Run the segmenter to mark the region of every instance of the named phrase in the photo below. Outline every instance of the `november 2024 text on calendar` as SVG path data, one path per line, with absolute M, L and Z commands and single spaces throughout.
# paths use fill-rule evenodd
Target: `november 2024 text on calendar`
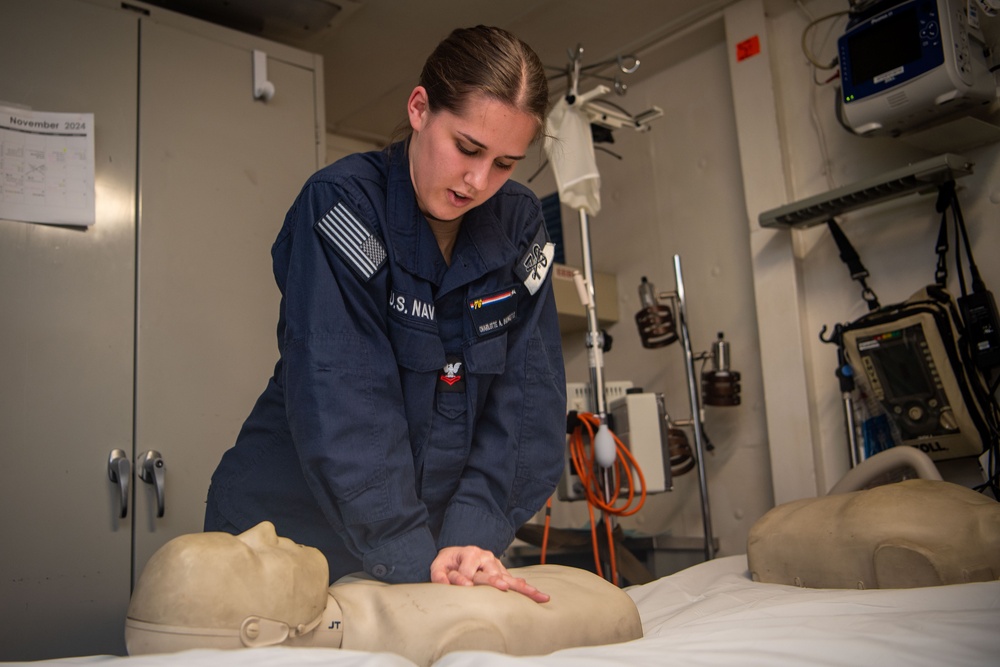
M 95 224 L 94 115 L 87 113 L 44 112 L 0 106 L 0 219 L 49 224 L 88 226 Z

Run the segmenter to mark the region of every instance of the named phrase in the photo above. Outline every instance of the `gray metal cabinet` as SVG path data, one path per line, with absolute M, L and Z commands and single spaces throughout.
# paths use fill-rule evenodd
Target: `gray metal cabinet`
M 96 225 L 87 229 L 0 220 L 0 557 L 0 660 L 32 660 L 65 656 L 124 652 L 123 623 L 132 584 L 151 554 L 172 536 L 200 530 L 209 478 L 223 451 L 231 445 L 277 357 L 274 333 L 279 297 L 271 276 L 269 250 L 289 204 L 323 155 L 322 64 L 318 57 L 135 3 L 139 11 L 108 0 L 0 0 L 0 102 L 40 110 L 95 113 Z M 275 96 L 267 102 L 252 97 L 252 50 L 264 49 Z M 122 487 L 109 476 L 109 458 L 117 448 L 129 463 L 126 515 L 122 517 Z M 140 478 L 141 460 L 152 451 L 150 480 L 164 482 L 160 489 Z

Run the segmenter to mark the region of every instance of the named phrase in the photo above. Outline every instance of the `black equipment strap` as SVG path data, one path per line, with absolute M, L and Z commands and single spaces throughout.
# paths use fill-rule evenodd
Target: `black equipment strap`
M 949 247 L 947 225 L 947 211 L 954 197 L 954 181 L 949 181 L 939 186 L 938 197 L 936 203 L 936 210 L 942 215 L 935 250 L 938 257 L 935 272 L 935 283 L 942 288 L 946 287 L 948 272 L 946 262 L 947 254 Z
M 968 295 L 961 263 L 961 249 L 964 244 L 971 280 L 972 293 L 986 292 L 986 287 L 973 257 L 971 245 L 961 208 L 957 195 L 954 181 L 946 181 L 939 186 L 936 210 L 941 213 L 941 225 L 936 249 L 938 258 L 935 281 L 943 287 L 948 276 L 944 258 L 948 250 L 947 229 L 947 210 L 951 209 L 955 228 L 956 248 L 956 269 L 959 281 L 960 292 L 962 296 Z
M 838 247 L 841 259 L 848 267 L 852 279 L 857 280 L 862 286 L 862 296 L 866 302 L 871 312 L 880 308 L 879 302 L 874 292 L 867 284 L 866 280 L 869 273 L 862 263 L 857 252 L 834 219 L 827 219 L 827 225 Z

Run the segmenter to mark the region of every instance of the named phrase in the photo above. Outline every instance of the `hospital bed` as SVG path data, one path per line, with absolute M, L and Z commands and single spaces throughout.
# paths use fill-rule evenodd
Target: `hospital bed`
M 639 611 L 644 637 L 624 643 L 566 649 L 545 655 L 520 657 L 483 651 L 450 652 L 435 662 L 435 667 L 507 667 L 718 666 L 890 667 L 895 665 L 941 667 L 1000 665 L 1000 580 L 903 588 L 808 588 L 753 580 L 745 554 L 712 559 L 653 581 L 624 589 Z M 335 649 L 269 647 L 230 651 L 208 650 L 131 657 L 103 656 L 78 657 L 30 663 L 45 667 L 57 665 L 88 665 L 108 667 L 286 667 L 317 664 L 332 667 L 414 667 L 415 663 L 396 654 Z M 932 465 L 906 449 L 880 456 L 848 474 L 833 490 L 847 492 L 865 487 L 867 480 L 905 462 L 922 478 L 940 479 Z M 750 555 L 760 555 L 751 530 Z
M 450 653 L 435 663 L 438 667 L 598 667 L 651 665 L 664 666 L 853 666 L 983 666 L 1000 664 L 1000 581 L 911 589 L 883 590 L 819 590 L 751 581 L 745 555 L 717 558 L 643 585 L 627 589 L 641 615 L 644 638 L 623 644 L 568 649 L 544 656 L 516 657 L 484 652 Z M 412 667 L 414 663 L 393 654 L 321 649 L 277 647 L 231 651 L 198 651 L 128 658 L 97 656 L 47 661 L 40 665 L 86 665 L 116 667 L 282 667 L 320 665 L 331 667 Z

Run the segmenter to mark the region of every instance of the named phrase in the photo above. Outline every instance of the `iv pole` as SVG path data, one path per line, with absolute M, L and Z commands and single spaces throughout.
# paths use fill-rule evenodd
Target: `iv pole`
M 616 453 L 611 435 L 607 430 L 608 418 L 606 401 L 603 357 L 604 345 L 604 336 L 599 327 L 596 308 L 588 213 L 581 206 L 579 213 L 584 269 L 584 278 L 587 290 L 587 300 L 586 307 L 588 326 L 586 337 L 595 410 L 599 421 L 599 430 L 594 442 L 595 456 L 601 468 L 602 484 L 605 503 L 611 505 L 614 485 L 612 477 L 612 466 Z
M 594 411 L 599 421 L 599 430 L 594 443 L 596 460 L 600 466 L 605 503 L 611 504 L 613 489 L 612 468 L 616 455 L 615 445 L 608 429 L 608 417 L 606 401 L 603 354 L 604 350 L 604 335 L 600 328 L 597 314 L 590 232 L 590 217 L 585 206 L 581 205 L 578 209 L 583 265 L 583 288 L 577 284 L 587 315 L 586 345 L 587 349 Z M 607 86 L 599 86 L 582 97 L 579 93 L 579 86 L 583 48 L 579 44 L 575 50 L 569 53 L 571 62 L 570 85 L 566 99 L 568 103 L 584 109 L 590 100 L 608 92 Z M 640 64 L 636 59 L 632 71 Z
M 587 316 L 586 343 L 591 381 L 592 405 L 599 424 L 593 443 L 595 462 L 599 465 L 604 501 L 611 506 L 614 492 L 613 468 L 617 455 L 615 440 L 609 430 L 603 359 L 605 337 L 600 328 L 597 316 L 588 206 L 592 206 L 595 213 L 600 208 L 599 200 L 575 203 L 565 200 L 560 184 L 560 198 L 578 210 L 583 262 L 583 275 L 577 272 L 574 279 Z M 650 121 L 662 115 L 662 110 L 656 107 L 635 117 L 621 110 L 595 107 L 591 101 L 609 92 L 608 86 L 599 85 L 589 92 L 581 95 L 579 89 L 581 74 L 586 68 L 581 67 L 583 48 L 579 44 L 575 51 L 569 51 L 570 66 L 565 72 L 570 78 L 565 103 L 586 115 L 587 123 L 583 144 L 588 145 L 589 159 L 593 161 L 593 125 L 598 124 L 610 129 L 630 127 L 638 131 L 646 130 Z M 639 66 L 638 58 L 630 57 L 634 64 L 626 68 L 623 58 L 617 58 L 619 69 L 624 73 L 633 73 Z M 626 87 L 615 78 L 615 91 L 622 95 Z M 550 158 L 559 184 L 559 170 L 550 153 Z M 593 173 L 584 178 L 597 177 L 596 164 Z M 614 518 L 604 516 L 607 522 Z
M 603 335 L 599 327 L 596 306 L 596 296 L 594 286 L 594 276 L 590 238 L 589 214 L 584 206 L 578 208 L 583 263 L 583 276 L 586 293 L 585 305 L 587 321 L 586 345 L 589 351 L 588 355 L 595 413 L 603 426 L 607 421 L 605 387 L 603 372 Z M 570 89 L 566 100 L 572 100 L 571 104 L 585 104 L 579 95 L 579 83 L 583 48 L 579 44 L 574 52 L 570 52 L 572 69 Z M 605 495 L 610 494 L 610 483 L 605 488 Z M 606 501 L 610 502 L 610 498 L 606 497 Z
M 611 476 L 616 454 L 613 440 L 607 427 L 608 419 L 603 360 L 604 335 L 599 326 L 596 309 L 589 216 L 586 203 L 577 206 L 579 217 L 583 263 L 583 277 L 578 273 L 574 276 L 587 316 L 586 342 L 590 369 L 593 407 L 599 423 L 599 430 L 594 439 L 594 454 L 601 471 L 605 501 L 610 505 L 613 488 Z M 706 560 L 714 559 L 715 551 L 708 492 L 701 404 L 687 319 L 683 280 L 679 256 L 674 255 L 676 295 L 685 356 L 691 412 L 691 423 L 694 433 L 705 543 Z M 611 129 L 630 127 L 638 131 L 647 131 L 649 122 L 664 113 L 657 106 L 637 116 L 611 112 L 607 107 L 597 108 L 590 101 L 610 91 L 607 86 L 600 85 L 584 95 L 578 93 L 583 49 L 578 45 L 576 51 L 570 51 L 570 66 L 566 72 L 570 80 L 565 102 L 585 112 L 592 127 L 596 124 Z M 624 67 L 619 57 L 619 66 L 624 73 L 634 72 L 640 62 L 635 58 L 632 68 Z M 624 92 L 625 87 L 616 81 L 615 92 Z M 593 136 L 587 136 L 592 150 Z
M 591 101 L 611 91 L 607 86 L 599 85 L 587 93 L 580 95 L 579 88 L 581 76 L 588 70 L 616 62 L 621 73 L 632 74 L 638 69 L 640 62 L 635 56 L 620 57 L 582 68 L 583 47 L 578 45 L 575 50 L 569 50 L 570 66 L 565 72 L 569 77 L 569 88 L 565 96 L 568 103 L 584 111 L 592 124 L 598 124 L 610 129 L 629 127 L 637 131 L 647 131 L 649 122 L 663 115 L 662 109 L 654 107 L 634 117 L 624 112 L 607 107 L 595 107 Z M 603 361 L 604 337 L 597 319 L 591 246 L 589 214 L 583 205 L 578 207 L 583 261 L 583 274 L 584 288 L 577 284 L 586 311 L 588 328 L 586 342 L 588 348 L 594 409 L 602 424 L 606 423 L 607 404 L 604 389 Z M 619 94 L 623 94 L 627 88 L 616 75 L 613 89 Z

